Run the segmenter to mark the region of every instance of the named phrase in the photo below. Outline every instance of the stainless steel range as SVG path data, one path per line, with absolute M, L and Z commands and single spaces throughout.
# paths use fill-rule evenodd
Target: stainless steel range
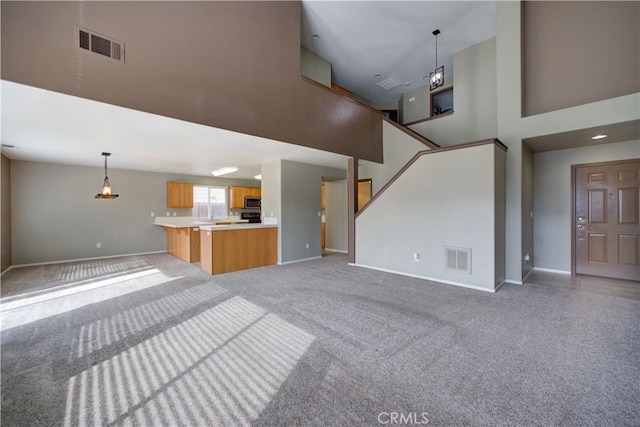
M 261 223 L 261 216 L 260 212 L 241 212 L 241 219 L 244 220 L 248 220 L 249 223 Z

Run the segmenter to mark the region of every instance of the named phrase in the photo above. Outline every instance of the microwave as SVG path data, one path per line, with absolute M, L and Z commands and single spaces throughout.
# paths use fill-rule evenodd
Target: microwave
M 245 199 L 244 204 L 244 208 L 253 209 L 260 209 L 261 207 L 261 199 L 260 197 L 250 196 L 246 196 Z

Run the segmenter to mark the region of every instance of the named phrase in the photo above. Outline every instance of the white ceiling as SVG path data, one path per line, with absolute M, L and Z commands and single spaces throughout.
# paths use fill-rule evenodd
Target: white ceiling
M 427 84 L 422 78 L 435 68 L 435 38 L 431 33 L 437 28 L 442 32 L 438 37 L 438 65 L 445 65 L 445 77 L 452 75 L 454 53 L 495 36 L 495 1 L 332 1 L 302 0 L 302 27 L 301 44 L 332 63 L 334 81 L 347 89 L 372 101 L 398 100 L 403 93 Z M 375 83 L 393 76 L 401 82 L 409 82 L 411 86 L 401 86 L 387 91 L 379 87 Z M 310 37 L 316 33 L 321 37 L 316 41 Z M 381 74 L 381 79 L 375 79 L 375 74 Z
M 103 167 L 105 161 L 100 152 L 112 152 L 108 167 L 136 170 L 206 176 L 211 176 L 211 171 L 226 166 L 238 166 L 240 171 L 223 176 L 227 178 L 251 178 L 260 173 L 262 164 L 281 159 L 337 168 L 346 169 L 348 157 L 318 150 L 160 116 L 14 83 L 2 80 L 1 87 L 2 115 L 1 120 L 2 144 L 15 145 L 15 149 L 2 148 L 2 153 L 11 159 L 54 163 Z

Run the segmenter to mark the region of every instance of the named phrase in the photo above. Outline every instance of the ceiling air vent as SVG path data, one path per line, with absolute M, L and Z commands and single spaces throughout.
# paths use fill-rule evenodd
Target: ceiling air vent
M 445 268 L 449 270 L 455 270 L 460 272 L 471 273 L 471 248 L 463 248 L 449 247 L 445 246 Z
M 106 57 L 110 58 L 119 62 L 124 63 L 124 43 L 121 42 L 96 33 L 87 29 L 77 27 L 77 46 L 81 49 Z
M 375 84 L 378 86 L 386 90 L 389 90 L 399 86 L 403 83 L 393 77 L 390 77 L 386 79 Z

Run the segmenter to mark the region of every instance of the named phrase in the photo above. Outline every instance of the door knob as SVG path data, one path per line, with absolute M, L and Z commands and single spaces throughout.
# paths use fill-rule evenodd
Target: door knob
M 583 224 L 578 224 L 577 227 L 578 230 L 583 230 L 585 228 Z

